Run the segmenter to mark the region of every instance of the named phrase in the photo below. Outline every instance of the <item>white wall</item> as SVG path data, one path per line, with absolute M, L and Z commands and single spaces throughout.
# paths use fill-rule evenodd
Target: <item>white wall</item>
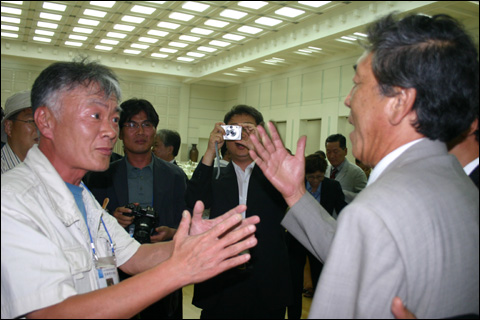
M 180 80 L 150 73 L 115 70 L 119 76 L 124 100 L 134 97 L 147 99 L 154 105 L 159 116 L 160 120 L 158 129 L 166 128 L 178 131 L 182 138 L 182 145 L 179 156 L 181 161 L 187 160 L 191 145 L 195 143 L 199 151 L 200 157 L 204 154 L 210 133 L 215 123 L 222 120 L 225 114 L 234 104 L 247 104 L 257 108 L 261 111 L 266 121 L 271 120 L 279 122 L 282 137 L 286 146 L 295 153 L 297 140 L 302 135 L 307 135 L 308 139 L 306 153 L 308 154 L 324 148 L 324 141 L 328 135 L 339 132 L 348 137 L 351 128 L 346 119 L 349 111 L 342 102 L 351 88 L 353 73 L 353 67 L 359 55 L 356 51 L 344 56 L 332 58 L 327 62 L 293 68 L 287 73 L 266 76 L 250 80 L 240 85 L 222 85 L 218 83 L 184 84 Z M 2 56 L 1 75 L 2 86 L 1 91 L 1 99 L 3 107 L 7 98 L 13 93 L 30 88 L 38 74 L 51 63 L 10 57 Z M 120 140 L 115 147 L 116 152 L 122 153 L 122 144 Z M 353 161 L 353 156 L 349 153 L 349 159 Z

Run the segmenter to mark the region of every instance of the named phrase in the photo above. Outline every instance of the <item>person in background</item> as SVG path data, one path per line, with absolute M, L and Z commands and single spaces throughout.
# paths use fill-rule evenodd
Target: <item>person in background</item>
M 254 234 L 258 216 L 242 220 L 239 213 L 247 209 L 241 205 L 215 220 L 201 220 L 203 205 L 199 201 L 193 211 L 193 220 L 186 210 L 173 241 L 142 245 L 128 235 L 112 216 L 106 213 L 81 181 L 87 171 L 103 171 L 109 167 L 111 154 L 118 135 L 120 88 L 116 75 L 106 66 L 84 60 L 75 62 L 57 62 L 44 69 L 33 83 L 31 100 L 35 120 L 41 136 L 39 144 L 32 147 L 23 163 L 1 176 L 1 318 L 130 318 L 157 300 L 186 285 L 203 281 L 229 269 L 248 262 L 250 255 L 237 254 L 257 244 Z M 117 265 L 125 272 L 137 275 L 118 284 Z
M 291 299 L 291 286 L 287 247 L 285 241 L 285 231 L 280 222 L 286 210 L 287 206 L 281 195 L 268 181 L 249 155 L 249 150 L 252 146 L 248 133 L 255 133 L 257 125 L 263 124 L 263 115 L 253 107 L 245 105 L 236 105 L 226 114 L 223 122 L 216 123 L 210 135 L 207 149 L 188 184 L 186 198 L 188 207 L 199 200 L 205 203 L 205 207 L 210 209 L 210 218 L 215 218 L 225 209 L 239 204 L 246 204 L 248 209 L 244 212 L 244 216 L 258 215 L 262 220 L 257 229 L 256 236 L 259 240 L 257 248 L 250 250 L 252 258 L 250 262 L 242 267 L 233 269 L 218 276 L 195 286 L 193 304 L 202 309 L 201 318 L 234 318 L 249 319 L 284 318 L 287 306 Z M 215 143 L 221 148 L 226 143 L 232 159 L 226 167 L 215 168 L 213 164 L 216 156 Z M 241 140 L 224 141 L 225 130 L 220 126 L 224 124 L 242 126 Z M 218 169 L 220 173 L 217 179 Z
M 5 114 L 3 107 L 1 109 L 1 120 L 3 123 L 3 121 Z M 3 141 L 0 141 L 1 143 L 1 148 L 3 148 L 5 144 Z
M 133 211 L 125 206 L 137 202 L 143 209 L 151 206 L 158 215 L 153 223 L 155 230 L 148 239 L 136 237 L 139 242 L 158 242 L 172 239 L 180 221 L 182 212 L 186 209 L 184 198 L 186 186 L 184 173 L 178 166 L 154 157 L 151 148 L 154 141 L 159 118 L 152 104 L 148 100 L 132 98 L 123 102 L 120 106 L 121 110 L 119 123 L 120 131 L 119 138 L 123 141 L 125 156 L 122 160 L 110 164 L 108 170 L 101 172 L 90 172 L 84 179 L 85 183 L 100 203 L 106 198 L 110 199 L 107 208 L 117 220 L 121 226 L 127 229 L 131 235 L 135 236 L 140 225 L 135 222 L 136 217 L 127 215 Z M 178 290 L 141 312 L 141 317 L 149 318 L 153 316 L 164 318 L 182 318 L 182 290 Z M 129 276 L 120 271 L 120 276 L 122 280 Z
M 39 135 L 34 121 L 31 103 L 30 90 L 17 93 L 8 98 L 6 102 L 6 114 L 1 123 L 1 136 L 2 142 L 6 143 L 4 148 L 1 149 L 1 172 L 2 174 L 13 168 L 24 160 L 28 152 L 33 145 L 38 143 L 39 139 Z
M 343 192 L 345 195 L 345 202 L 350 203 L 358 193 L 364 189 L 367 183 L 367 179 L 363 171 L 357 166 L 349 162 L 346 157 L 348 150 L 346 146 L 346 138 L 341 134 L 334 134 L 327 137 L 325 145 L 326 145 L 326 154 L 331 166 L 329 171 L 326 172 L 327 177 L 333 180 L 340 182 Z
M 171 130 L 166 129 L 162 129 L 157 132 L 152 149 L 153 153 L 159 158 L 171 163 L 177 165 L 175 158 L 178 154 L 180 148 L 181 142 L 181 138 L 178 132 Z
M 251 134 L 255 149 L 249 153 L 271 182 L 279 189 L 291 208 L 282 223 L 303 245 L 325 263 L 308 317 L 315 318 L 390 318 L 392 299 L 397 295 L 418 318 L 436 318 L 479 313 L 479 198 L 477 189 L 456 158 L 448 154 L 446 143 L 470 127 L 479 108 L 478 87 L 478 53 L 473 41 L 458 21 L 446 15 L 408 14 L 401 19 L 393 13 L 373 23 L 368 29 L 365 51 L 354 68 L 353 86 L 344 103 L 350 109 L 349 122 L 355 127 L 351 135 L 354 156 L 373 169 L 367 186 L 342 212 L 336 222 L 305 189 L 303 181 L 304 152 L 306 137 L 299 138 L 297 156 L 293 157 L 286 152 L 273 125 L 269 125 L 273 142 L 262 127 L 258 127 L 263 145 Z

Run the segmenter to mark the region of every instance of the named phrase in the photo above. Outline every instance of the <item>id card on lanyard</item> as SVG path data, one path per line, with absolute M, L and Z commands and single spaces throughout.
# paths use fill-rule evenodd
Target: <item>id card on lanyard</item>
M 91 235 L 90 230 L 87 223 L 87 228 L 89 233 L 93 255 L 93 260 L 96 270 L 96 277 L 97 283 L 100 289 L 108 287 L 119 283 L 119 277 L 117 269 L 115 253 L 113 243 L 109 233 L 105 225 L 102 216 L 101 221 L 103 225 L 108 236 L 112 253 L 112 256 L 106 257 L 98 257 Z

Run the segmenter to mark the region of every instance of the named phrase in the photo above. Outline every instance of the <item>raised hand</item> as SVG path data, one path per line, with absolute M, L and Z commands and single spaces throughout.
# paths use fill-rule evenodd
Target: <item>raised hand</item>
M 272 141 L 268 136 L 264 128 L 260 126 L 256 127 L 260 135 L 262 142 L 261 144 L 255 134 L 249 135 L 255 149 L 250 149 L 250 155 L 263 172 L 267 178 L 277 189 L 283 196 L 289 206 L 293 206 L 303 195 L 306 192 L 304 180 L 305 172 L 305 160 L 304 153 L 305 151 L 306 137 L 302 136 L 298 141 L 297 146 L 297 151 L 295 156 L 290 155 L 285 148 L 275 127 L 271 122 L 267 123 L 272 136 Z

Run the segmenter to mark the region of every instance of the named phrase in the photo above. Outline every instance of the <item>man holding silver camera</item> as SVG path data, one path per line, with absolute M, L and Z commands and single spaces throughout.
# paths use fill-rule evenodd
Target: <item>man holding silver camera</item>
M 85 183 L 100 203 L 106 198 L 110 199 L 107 208 L 122 226 L 140 243 L 149 242 L 158 242 L 172 239 L 180 221 L 182 211 L 186 209 L 184 199 L 186 185 L 183 171 L 177 166 L 155 157 L 151 150 L 154 140 L 159 119 L 153 106 L 148 100 L 132 98 L 123 102 L 120 106 L 122 110 L 119 123 L 120 130 L 119 137 L 124 143 L 125 157 L 112 163 L 106 172 L 90 172 L 85 179 Z M 182 294 L 181 289 L 177 291 L 141 312 L 144 317 L 152 316 L 166 318 L 182 318 Z M 156 218 L 148 219 L 149 207 L 153 208 Z M 153 222 L 150 226 L 139 223 L 140 220 Z M 148 236 L 155 226 L 154 236 Z M 126 274 L 120 273 L 121 278 L 127 278 Z
M 206 208 L 210 208 L 210 218 L 217 218 L 225 208 L 230 208 L 239 204 L 247 204 L 247 209 L 243 214 L 243 218 L 255 215 L 260 216 L 262 222 L 257 229 L 256 236 L 259 240 L 258 247 L 249 251 L 252 257 L 251 261 L 242 267 L 236 268 L 195 286 L 193 304 L 202 309 L 201 318 L 264 318 L 284 318 L 286 309 L 291 300 L 291 290 L 290 275 L 284 228 L 279 224 L 288 206 L 281 195 L 268 181 L 249 155 L 249 150 L 253 145 L 248 135 L 257 133 L 256 126 L 264 123 L 262 114 L 251 106 L 236 105 L 224 116 L 224 122 L 218 122 L 211 133 L 207 149 L 188 184 L 186 199 L 188 207 L 198 200 L 204 201 Z M 214 167 L 214 162 L 217 152 L 225 143 L 231 155 L 231 162 L 225 167 Z

